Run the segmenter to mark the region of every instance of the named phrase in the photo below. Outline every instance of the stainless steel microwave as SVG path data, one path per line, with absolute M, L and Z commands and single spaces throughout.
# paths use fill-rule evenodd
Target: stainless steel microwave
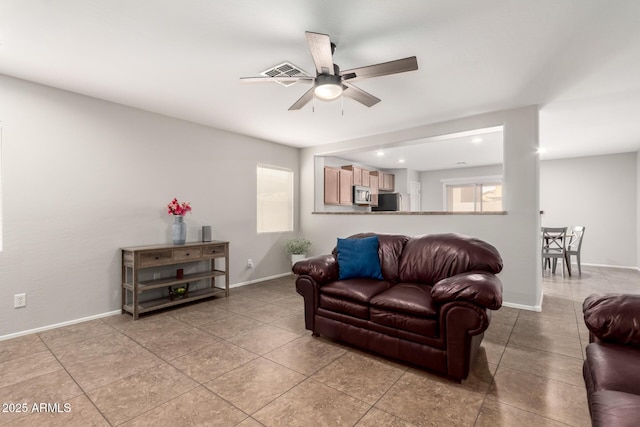
M 362 205 L 371 205 L 372 200 L 370 187 L 358 186 L 353 186 L 353 204 Z

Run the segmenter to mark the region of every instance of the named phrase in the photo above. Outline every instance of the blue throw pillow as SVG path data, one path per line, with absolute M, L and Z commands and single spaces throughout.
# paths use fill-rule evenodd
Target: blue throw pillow
M 354 278 L 369 278 L 383 280 L 378 252 L 379 242 L 377 235 L 373 237 L 345 239 L 337 238 L 337 257 L 339 269 L 339 280 Z

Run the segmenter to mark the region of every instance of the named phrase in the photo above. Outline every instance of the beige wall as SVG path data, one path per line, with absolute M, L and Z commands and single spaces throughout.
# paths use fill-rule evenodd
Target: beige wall
M 321 202 L 317 186 L 315 193 L 307 192 L 301 195 L 301 229 L 314 243 L 314 254 L 327 253 L 334 247 L 336 238 L 363 231 L 371 231 L 397 233 L 412 235 L 443 232 L 459 232 L 477 236 L 495 245 L 503 255 L 505 267 L 500 276 L 504 285 L 504 300 L 508 305 L 539 310 L 542 296 L 541 288 L 539 226 L 540 226 L 538 185 L 539 179 L 539 160 L 536 153 L 538 145 L 538 110 L 536 106 L 485 114 L 393 133 L 368 137 L 302 150 L 300 162 L 301 188 L 314 188 L 314 179 L 317 175 L 315 156 L 337 154 L 342 151 L 366 147 L 375 147 L 414 139 L 495 126 L 504 126 L 504 172 L 505 198 L 504 205 L 508 215 L 474 216 L 431 215 L 427 216 L 407 215 L 400 216 L 390 215 L 314 215 L 315 203 Z
M 541 217 L 542 226 L 561 226 L 586 225 L 585 243 L 582 249 L 582 263 L 596 265 L 637 268 L 636 233 L 628 230 L 636 230 L 637 224 L 637 171 L 637 153 L 621 153 L 614 154 L 540 161 L 540 209 L 545 212 Z M 423 195 L 423 210 L 437 210 L 442 209 L 443 200 L 442 179 L 472 176 L 502 175 L 502 166 L 455 169 L 421 172 Z
M 636 154 L 636 211 L 636 230 L 635 234 L 636 242 L 636 260 L 635 264 L 636 268 L 640 266 L 640 227 L 637 225 L 640 224 L 640 169 L 637 165 L 640 164 L 640 151 L 635 153 Z
M 0 75 L 0 118 L 3 128 L 2 153 L 3 249 L 0 253 L 0 337 L 50 325 L 108 313 L 120 309 L 120 247 L 170 242 L 171 219 L 164 207 L 174 197 L 192 202 L 193 212 L 186 217 L 188 241 L 200 240 L 201 225 L 212 225 L 214 239 L 231 241 L 231 284 L 287 273 L 291 267 L 283 248 L 285 240 L 291 233 L 256 235 L 256 164 L 260 163 L 290 168 L 298 175 L 298 149 L 226 132 L 6 77 Z M 17 293 L 27 293 L 27 308 L 13 309 L 13 295 Z M 248 258 L 252 258 L 256 266 L 253 276 L 245 267 Z
M 361 231 L 374 231 L 414 234 L 455 231 L 475 235 L 497 246 L 505 261 L 503 280 L 507 305 L 537 309 L 541 298 L 538 243 L 539 209 L 546 210 L 545 221 L 576 222 L 581 209 L 558 218 L 558 211 L 549 208 L 552 188 L 558 188 L 555 175 L 564 173 L 566 164 L 584 178 L 603 167 L 627 182 L 637 170 L 631 155 L 559 161 L 540 166 L 535 152 L 538 143 L 536 107 L 504 111 L 302 150 L 238 135 L 6 77 L 0 75 L 0 120 L 2 127 L 3 250 L 0 254 L 0 337 L 119 310 L 120 246 L 170 242 L 170 219 L 163 207 L 173 197 L 191 201 L 194 211 L 187 218 L 189 240 L 199 240 L 201 225 L 212 225 L 215 239 L 231 241 L 231 284 L 236 284 L 289 272 L 289 261 L 283 250 L 283 242 L 291 233 L 259 235 L 255 234 L 255 165 L 264 163 L 293 169 L 301 178 L 295 182 L 301 231 L 313 240 L 315 254 L 330 252 L 337 238 Z M 378 216 L 374 217 L 313 215 L 319 192 L 297 190 L 314 188 L 315 155 L 338 153 L 342 150 L 372 146 L 490 126 L 505 125 L 505 216 Z M 625 207 L 623 212 L 610 212 L 611 201 L 594 215 L 602 226 L 615 221 L 631 231 L 624 251 L 633 259 L 617 258 L 613 265 L 637 264 L 637 186 L 625 184 L 623 192 L 633 206 Z M 27 292 L 28 308 L 13 310 L 13 294 Z M 599 264 L 603 258 L 585 243 L 585 259 Z M 587 242 L 597 242 L 598 234 L 592 220 L 588 220 Z M 541 187 L 543 206 L 538 200 L 538 168 L 542 166 Z M 247 257 L 257 265 L 252 275 L 245 267 Z
M 638 265 L 636 251 L 637 208 L 636 153 L 615 154 L 543 161 L 540 166 L 540 192 L 542 216 L 542 225 L 550 227 L 580 225 L 586 226 L 581 256 L 582 262 L 591 264 L 634 268 Z

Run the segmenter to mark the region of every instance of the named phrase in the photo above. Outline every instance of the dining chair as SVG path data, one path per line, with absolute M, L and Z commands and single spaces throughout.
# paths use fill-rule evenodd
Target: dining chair
M 567 261 L 566 252 L 566 237 L 567 227 L 542 227 L 542 270 L 545 271 L 545 263 L 547 260 L 552 261 L 552 273 L 555 274 L 558 259 L 560 259 L 562 263 L 562 277 L 565 278 L 565 265 L 567 268 L 568 274 L 571 275 L 570 268 Z
M 578 267 L 579 275 L 581 275 L 581 255 L 580 257 L 582 243 L 585 227 L 583 226 L 573 226 L 570 228 L 571 232 L 567 236 L 568 241 L 565 247 L 566 249 L 567 262 L 570 266 L 572 255 L 576 256 L 577 265 Z

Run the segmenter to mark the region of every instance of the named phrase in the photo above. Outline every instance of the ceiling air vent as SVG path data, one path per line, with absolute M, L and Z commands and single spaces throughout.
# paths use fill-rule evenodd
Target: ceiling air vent
M 306 76 L 310 75 L 298 67 L 288 62 L 284 62 L 259 73 L 263 76 L 268 77 L 281 77 Z M 297 82 L 276 82 L 286 87 L 294 84 Z

